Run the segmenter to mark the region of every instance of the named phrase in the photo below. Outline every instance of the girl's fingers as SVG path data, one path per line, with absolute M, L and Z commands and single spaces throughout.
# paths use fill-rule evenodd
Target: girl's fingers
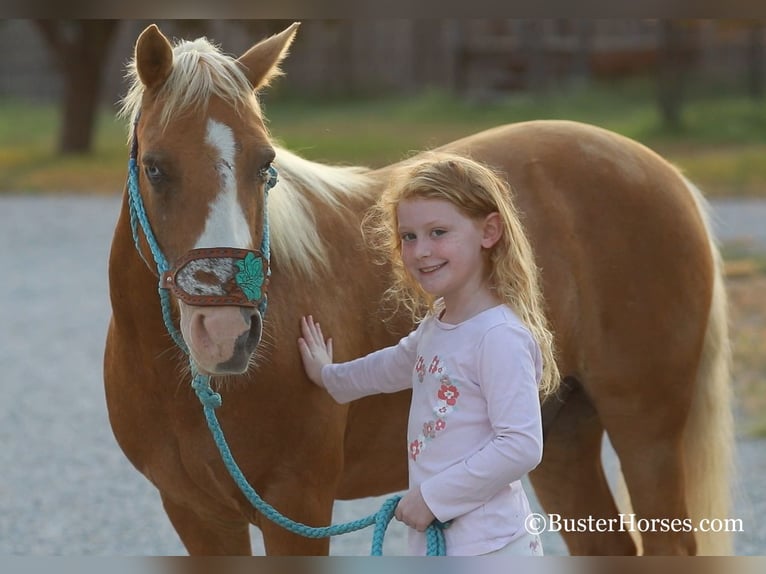
M 302 331 L 307 342 L 313 342 L 316 338 L 316 331 L 310 316 L 307 319 L 305 316 L 301 318 L 302 324 Z
M 301 317 L 301 330 L 306 343 L 310 347 L 323 347 L 328 348 L 319 324 L 315 323 L 312 316 L 309 315 Z
M 307 343 L 313 339 L 313 335 L 311 331 L 310 327 L 305 317 L 301 317 L 301 330 L 306 343 Z
M 318 334 L 318 332 L 317 325 L 313 319 L 313 316 L 309 315 L 308 318 L 308 322 L 307 320 L 313 338 L 316 340 L 320 338 Z

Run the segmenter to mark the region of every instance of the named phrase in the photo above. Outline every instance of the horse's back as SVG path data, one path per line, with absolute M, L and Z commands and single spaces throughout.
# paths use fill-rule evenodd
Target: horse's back
M 561 226 L 585 223 L 590 230 L 583 238 L 611 232 L 617 223 L 613 218 L 623 217 L 627 226 L 619 229 L 623 233 L 639 227 L 644 234 L 653 230 L 661 231 L 676 225 L 696 227 L 698 232 L 706 235 L 693 200 L 677 170 L 663 158 L 642 144 L 608 130 L 579 122 L 556 120 L 540 120 L 500 126 L 463 138 L 440 149 L 469 155 L 505 173 L 512 188 L 519 206 L 525 213 L 530 231 L 535 232 L 535 223 L 538 219 Z M 532 205 L 545 207 L 540 218 Z M 633 237 L 623 235 L 621 241 L 632 244 Z M 672 213 L 658 217 L 658 208 Z M 644 221 L 636 221 L 635 215 L 648 215 Z M 600 225 L 596 228 L 591 224 L 597 221 Z
M 548 285 L 569 284 L 575 279 L 583 286 L 592 287 L 594 296 L 605 297 L 619 292 L 624 304 L 630 305 L 632 295 L 643 300 L 650 285 L 659 290 L 668 283 L 654 280 L 658 278 L 696 281 L 711 286 L 713 270 L 708 231 L 694 199 L 678 170 L 657 154 L 641 144 L 612 132 L 590 125 L 567 121 L 535 121 L 498 127 L 454 142 L 443 149 L 467 154 L 500 170 L 507 176 Z M 657 296 L 687 298 L 689 293 L 678 293 L 675 283 Z M 701 295 L 706 306 L 710 296 L 709 290 Z M 563 281 L 553 280 L 549 273 L 555 273 Z M 645 289 L 639 294 L 634 290 L 639 284 Z

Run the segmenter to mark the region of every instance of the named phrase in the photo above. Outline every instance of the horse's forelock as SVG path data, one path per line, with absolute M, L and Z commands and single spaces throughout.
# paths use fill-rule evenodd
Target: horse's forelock
M 221 52 L 220 48 L 204 38 L 193 40 L 182 40 L 173 47 L 173 68 L 168 78 L 158 94 L 158 98 L 163 102 L 160 117 L 161 124 L 165 127 L 174 115 L 189 108 L 205 107 L 212 96 L 220 97 L 236 108 L 249 107 L 261 115 L 260 106 L 252 86 L 235 59 Z M 133 121 L 140 110 L 145 89 L 139 78 L 135 56 L 128 65 L 126 76 L 129 81 L 129 88 L 122 102 L 120 115 Z

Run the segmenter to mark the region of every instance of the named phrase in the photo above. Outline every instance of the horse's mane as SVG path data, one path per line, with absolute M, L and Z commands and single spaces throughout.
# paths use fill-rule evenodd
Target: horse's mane
M 212 96 L 218 96 L 238 109 L 242 106 L 252 107 L 261 115 L 260 105 L 251 84 L 234 58 L 221 52 L 220 48 L 205 38 L 199 38 L 192 41 L 186 40 L 176 43 L 173 48 L 173 65 L 171 73 L 157 95 L 165 101 L 160 120 L 163 126 L 167 125 L 174 113 L 184 110 L 192 106 L 204 107 Z M 129 88 L 121 103 L 120 116 L 131 119 L 131 125 L 140 111 L 144 90 L 138 74 L 135 56 L 127 66 L 126 77 L 129 81 Z
M 270 195 L 269 206 L 272 251 L 282 265 L 310 276 L 328 264 L 325 246 L 317 233 L 312 203 L 322 203 L 342 215 L 344 211 L 344 199 L 363 189 L 371 187 L 368 168 L 329 166 L 309 161 L 277 146 L 275 164 L 279 170 L 279 183 Z M 158 95 L 165 102 L 159 119 L 164 127 L 176 113 L 192 106 L 204 107 L 213 95 L 222 98 L 237 109 L 250 106 L 262 117 L 261 109 L 254 89 L 233 57 L 224 54 L 204 37 L 191 41 L 181 41 L 173 47 L 173 69 Z M 130 129 L 141 109 L 144 87 L 138 75 L 136 62 L 134 57 L 128 65 L 126 77 L 130 80 L 129 88 L 121 103 L 120 116 L 130 119 Z
M 272 248 L 280 263 L 309 276 L 328 264 L 325 247 L 318 234 L 313 211 L 317 204 L 323 204 L 342 218 L 346 215 L 345 198 L 358 195 L 366 189 L 374 189 L 369 169 L 362 167 L 330 166 L 306 160 L 281 147 L 276 147 L 275 164 L 279 171 L 279 182 L 269 195 L 269 208 Z

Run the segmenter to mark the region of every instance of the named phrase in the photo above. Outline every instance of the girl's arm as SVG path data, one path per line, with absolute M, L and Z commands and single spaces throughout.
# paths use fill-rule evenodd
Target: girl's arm
M 400 340 L 398 344 L 374 352 L 364 357 L 343 363 L 332 363 L 332 339 L 325 340 L 320 328 L 310 316 L 302 318 L 301 327 L 303 336 L 297 341 L 306 372 L 310 379 L 327 390 L 337 402 L 344 403 L 372 394 L 397 392 L 411 387 L 412 381 L 412 372 L 416 359 L 416 348 L 420 333 L 420 327 L 414 332 Z

